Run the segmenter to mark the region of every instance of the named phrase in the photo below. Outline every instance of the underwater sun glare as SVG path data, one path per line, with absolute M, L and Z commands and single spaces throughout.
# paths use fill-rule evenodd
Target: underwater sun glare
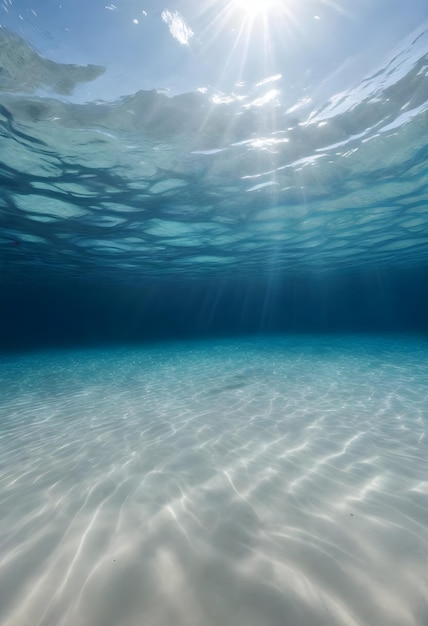
M 245 13 L 248 18 L 255 18 L 259 16 L 265 16 L 270 13 L 279 8 L 282 4 L 280 0 L 232 0 L 233 7 L 241 10 Z

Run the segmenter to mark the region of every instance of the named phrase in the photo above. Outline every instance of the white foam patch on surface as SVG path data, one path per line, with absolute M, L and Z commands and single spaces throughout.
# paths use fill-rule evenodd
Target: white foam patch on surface
M 181 344 L 158 347 L 4 356 L 0 362 L 0 619 L 1 626 L 90 626 L 147 625 L 324 626 L 340 625 L 415 626 L 427 623 L 428 476 L 428 345 L 415 339 L 280 338 Z

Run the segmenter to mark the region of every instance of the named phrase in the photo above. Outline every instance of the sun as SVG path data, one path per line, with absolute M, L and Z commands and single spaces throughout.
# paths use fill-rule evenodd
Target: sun
M 280 8 L 281 0 L 232 0 L 231 4 L 233 8 L 241 10 L 247 18 L 252 19 L 261 16 L 266 16 L 271 13 Z
M 224 77 L 236 76 L 235 84 L 253 80 L 249 77 L 254 76 L 254 84 L 265 78 L 279 75 L 281 67 L 279 59 L 283 45 L 294 36 L 297 19 L 297 6 L 303 0 L 199 0 L 200 8 L 198 9 L 205 22 L 205 29 L 201 36 L 207 48 L 212 44 L 216 53 L 223 61 L 218 77 L 219 84 Z M 223 41 L 220 47 L 218 41 Z

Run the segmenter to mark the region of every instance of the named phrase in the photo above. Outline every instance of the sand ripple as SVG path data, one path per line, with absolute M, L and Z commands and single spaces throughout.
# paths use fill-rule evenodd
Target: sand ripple
M 423 626 L 428 623 L 428 374 L 427 347 L 411 340 L 274 338 L 267 340 L 230 341 L 107 351 L 52 353 L 4 358 L 0 366 L 0 480 L 0 623 L 4 626 L 261 626 Z

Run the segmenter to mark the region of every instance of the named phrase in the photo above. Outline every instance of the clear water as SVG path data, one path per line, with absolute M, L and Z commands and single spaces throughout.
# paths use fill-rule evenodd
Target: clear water
M 315 625 L 372 624 L 399 626 L 427 623 L 428 469 L 428 344 L 397 338 L 301 337 L 166 344 L 158 347 L 43 353 L 5 359 L 1 365 L 1 397 L 0 481 L 0 613 L 3 626 L 157 624 Z
M 222 99 L 218 94 L 194 92 L 170 96 L 154 91 L 140 91 L 111 102 L 75 103 L 63 98 L 21 94 L 23 87 L 35 91 L 34 77 L 51 88 L 86 79 L 92 68 L 55 64 L 49 65 L 17 36 L 0 29 L 5 68 L 0 115 L 0 153 L 7 156 L 1 163 L 2 210 L 0 219 L 3 274 L 12 281 L 54 281 L 90 277 L 93 281 L 124 284 L 160 279 L 205 280 L 232 276 L 240 280 L 305 274 L 309 271 L 343 271 L 374 268 L 405 268 L 428 264 L 427 170 L 428 88 L 427 60 L 428 30 L 421 27 L 396 48 L 372 76 L 317 105 L 291 104 L 285 97 L 287 86 L 277 78 Z M 273 98 L 273 87 L 282 87 L 284 95 Z
M 102 3 L 79 0 L 0 0 L 0 626 L 428 626 L 428 6 L 425 0 L 378 0 L 374 2 L 266 0 L 189 0 Z

